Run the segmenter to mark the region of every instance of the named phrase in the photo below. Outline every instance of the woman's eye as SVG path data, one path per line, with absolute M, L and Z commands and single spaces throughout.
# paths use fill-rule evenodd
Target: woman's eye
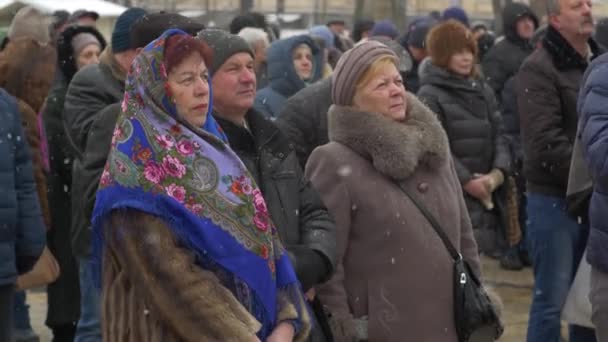
M 201 77 L 201 79 L 206 82 L 209 80 L 209 75 L 205 73 L 206 74 L 202 74 Z
M 180 82 L 183 84 L 188 84 L 192 82 L 193 80 L 193 78 L 192 77 L 188 77 L 184 79 Z

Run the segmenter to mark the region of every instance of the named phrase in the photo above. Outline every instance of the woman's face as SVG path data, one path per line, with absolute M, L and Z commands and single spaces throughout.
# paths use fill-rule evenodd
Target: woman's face
M 77 66 L 79 70 L 85 66 L 92 64 L 99 64 L 99 57 L 101 52 L 100 47 L 96 44 L 90 44 L 82 50 L 78 56 L 77 61 Z
M 353 105 L 357 108 L 364 111 L 377 113 L 397 121 L 404 121 L 406 118 L 406 109 L 407 105 L 406 98 L 406 93 L 402 78 L 399 72 L 394 64 L 391 63 L 381 67 L 373 78 L 363 86 L 357 89 L 353 101 Z
M 312 77 L 313 67 L 313 60 L 312 51 L 310 47 L 306 44 L 301 44 L 293 50 L 293 54 L 292 52 L 294 66 L 299 77 L 303 80 L 308 80 Z
M 187 57 L 178 65 L 172 68 L 168 76 L 168 85 L 177 109 L 178 115 L 190 124 L 200 128 L 204 125 L 209 107 L 209 86 L 208 82 L 209 78 L 207 69 L 204 61 L 202 57 L 199 53 L 193 53 Z
M 451 56 L 448 67 L 451 71 L 459 75 L 464 76 L 470 76 L 472 72 L 474 65 L 474 56 L 472 52 L 467 49 L 455 54 Z

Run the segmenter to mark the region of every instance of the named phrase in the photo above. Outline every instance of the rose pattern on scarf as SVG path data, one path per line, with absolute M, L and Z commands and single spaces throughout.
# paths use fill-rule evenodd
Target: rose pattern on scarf
M 184 187 L 179 185 L 173 184 L 172 184 L 165 188 L 167 195 L 177 200 L 179 202 L 183 204 L 186 196 L 186 191 Z
M 170 155 L 166 155 L 163 159 L 162 167 L 166 174 L 173 177 L 180 179 L 186 174 L 186 168 L 184 164 L 176 157 Z
M 157 184 L 161 183 L 164 178 L 165 174 L 165 173 L 162 167 L 157 164 L 153 161 L 148 161 L 150 162 L 147 162 L 144 168 L 144 177 L 149 181 L 155 184 Z
M 192 143 L 188 140 L 182 140 L 180 141 L 179 141 L 176 147 L 178 152 L 184 156 L 189 156 L 193 154 L 194 152 L 194 147 Z

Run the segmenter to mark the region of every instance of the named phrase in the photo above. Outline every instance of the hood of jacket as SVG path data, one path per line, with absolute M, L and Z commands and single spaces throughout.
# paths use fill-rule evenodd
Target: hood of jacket
M 520 37 L 517 32 L 517 23 L 520 18 L 524 17 L 528 17 L 532 19 L 535 26 L 535 31 L 539 26 L 539 22 L 538 18 L 528 5 L 521 3 L 514 2 L 505 6 L 503 13 L 503 32 L 506 38 L 518 45 L 525 47 L 530 45 L 529 41 Z
M 310 36 L 306 35 L 301 35 L 273 42 L 267 52 L 267 71 L 270 87 L 287 98 L 291 96 L 307 86 L 307 84 L 313 83 L 317 81 L 322 77 L 323 66 L 323 54 Z M 313 71 L 311 80 L 307 82 L 303 81 L 298 75 L 294 66 L 292 54 L 294 49 L 301 44 L 306 44 L 311 47 L 313 55 Z
M 481 78 L 465 78 L 435 65 L 429 61 L 425 66 L 424 71 L 422 74 L 421 85 L 429 84 L 440 88 L 449 89 L 457 89 L 472 92 L 478 92 L 483 91 L 485 85 Z
M 371 161 L 376 170 L 390 178 L 399 181 L 404 180 L 411 176 L 419 166 L 425 165 L 431 168 L 437 168 L 448 160 L 449 153 L 448 140 L 445 132 L 435 114 L 419 101 L 414 95 L 407 93 L 407 114 L 405 122 L 396 122 L 380 114 L 361 111 L 352 107 L 332 105 L 328 113 L 328 129 L 330 141 L 335 141 L 347 146 L 365 158 Z
M 106 46 L 106 41 L 101 33 L 93 27 L 81 26 L 69 26 L 60 36 L 57 44 L 58 60 L 58 66 L 68 84 L 70 83 L 73 76 L 78 70 L 77 63 L 74 54 L 74 50 L 72 45 L 72 41 L 75 36 L 81 33 L 89 33 L 95 36 L 100 43 L 102 52 Z

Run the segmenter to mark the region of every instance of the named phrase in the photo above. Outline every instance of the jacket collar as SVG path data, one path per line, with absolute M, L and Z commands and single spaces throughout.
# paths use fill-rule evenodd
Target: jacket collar
M 100 66 L 104 68 L 111 73 L 114 78 L 122 83 L 124 83 L 126 79 L 126 72 L 122 68 L 116 59 L 112 51 L 110 45 L 104 49 L 104 50 L 100 56 Z
M 574 69 L 579 69 L 583 71 L 587 68 L 588 62 L 584 57 L 579 54 L 561 34 L 551 26 L 549 25 L 545 36 L 542 42 L 543 46 L 552 57 L 553 63 L 558 70 L 562 71 Z M 589 38 L 588 43 L 592 53 L 592 58 L 594 58 L 601 53 L 599 46 L 594 40 Z
M 332 105 L 328 113 L 329 139 L 347 146 L 365 158 L 371 161 L 377 170 L 390 178 L 398 181 L 406 179 L 414 173 L 419 166 L 424 165 L 436 169 L 448 159 L 448 142 L 446 134 L 436 116 L 413 95 L 407 93 L 407 120 L 403 123 L 398 123 L 379 114 L 360 111 L 352 107 Z
M 252 108 L 247 112 L 245 117 L 248 127 L 239 126 L 228 120 L 224 119 L 217 112 L 213 115 L 227 135 L 230 145 L 235 147 L 240 146 L 242 141 L 235 141 L 235 139 L 241 140 L 243 136 L 249 136 L 253 141 L 255 150 L 259 153 L 263 150 L 268 151 L 280 159 L 284 159 L 293 149 L 293 145 L 280 131 L 277 126 L 263 115 Z
M 476 77 L 472 78 L 467 78 L 454 74 L 443 68 L 436 66 L 430 61 L 427 66 L 422 80 L 422 84 L 429 84 L 443 88 L 460 89 L 469 92 L 481 92 L 484 88 L 484 83 L 483 78 Z

